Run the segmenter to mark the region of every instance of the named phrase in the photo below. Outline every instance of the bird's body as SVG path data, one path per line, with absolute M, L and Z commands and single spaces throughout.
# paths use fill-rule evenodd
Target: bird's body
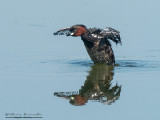
M 81 36 L 82 41 L 83 41 L 87 51 L 90 57 L 95 64 L 98 63 L 115 64 L 115 59 L 113 51 L 111 47 L 110 41 L 108 40 L 111 40 L 117 44 L 117 43 L 121 43 L 121 41 L 119 33 L 117 30 L 110 28 L 103 29 L 93 28 L 88 29 L 83 25 L 74 25 L 74 26 L 67 28 L 62 29 L 54 33 L 54 35 L 61 35 L 66 34 L 68 36 Z
M 115 61 L 114 54 L 110 45 L 109 42 L 97 35 L 88 33 L 89 34 L 85 34 L 81 36 L 81 38 L 83 41 L 87 51 L 90 57 L 94 63 L 104 63 L 111 64 L 115 63 Z

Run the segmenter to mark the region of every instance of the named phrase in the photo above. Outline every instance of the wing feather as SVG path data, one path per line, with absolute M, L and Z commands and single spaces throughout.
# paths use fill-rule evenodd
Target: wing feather
M 120 32 L 112 28 L 108 27 L 104 29 L 99 33 L 99 34 L 105 37 L 106 38 L 111 40 L 117 44 L 118 43 L 123 44 L 121 43 Z
M 68 28 L 61 29 L 56 32 L 52 33 L 55 35 L 68 35 L 69 33 L 70 27 L 66 27 Z

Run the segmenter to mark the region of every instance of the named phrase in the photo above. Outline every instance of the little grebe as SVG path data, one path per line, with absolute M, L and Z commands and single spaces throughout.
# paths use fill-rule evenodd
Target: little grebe
M 90 57 L 95 64 L 98 63 L 105 63 L 110 65 L 114 65 L 115 64 L 115 60 L 114 53 L 111 47 L 110 41 L 108 40 L 111 40 L 117 44 L 118 43 L 122 44 L 121 43 L 120 32 L 112 28 L 108 27 L 104 29 L 95 28 L 91 28 L 87 29 L 86 26 L 82 25 L 75 25 L 70 27 L 62 29 L 52 34 L 57 35 L 76 36 L 81 36 L 82 41 L 83 41 L 87 51 Z

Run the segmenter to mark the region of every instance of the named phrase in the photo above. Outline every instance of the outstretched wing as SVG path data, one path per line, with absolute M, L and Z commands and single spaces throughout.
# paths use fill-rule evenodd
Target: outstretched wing
M 106 38 L 111 40 L 117 44 L 118 43 L 123 44 L 121 43 L 120 32 L 112 28 L 108 27 L 104 29 L 99 33 L 99 34 L 105 37 Z
M 56 32 L 52 33 L 55 35 L 67 35 L 68 36 L 70 28 L 69 27 L 67 28 L 61 29 Z

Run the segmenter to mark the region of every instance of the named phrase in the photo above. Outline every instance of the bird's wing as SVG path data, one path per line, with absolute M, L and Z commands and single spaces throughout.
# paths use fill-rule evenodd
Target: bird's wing
M 103 30 L 95 27 L 93 28 L 89 28 L 88 31 L 92 34 L 98 34 Z
M 116 43 L 117 44 L 118 43 L 123 44 L 121 43 L 120 32 L 112 28 L 108 27 L 104 29 L 99 33 L 102 37 L 103 36 L 107 39 L 109 39 Z
M 103 30 L 102 29 L 96 28 L 89 28 L 88 30 L 92 36 L 92 37 L 100 39 L 105 37 L 99 33 Z
M 55 35 L 68 35 L 69 33 L 70 27 L 66 27 L 68 28 L 61 29 L 56 32 L 52 33 Z

